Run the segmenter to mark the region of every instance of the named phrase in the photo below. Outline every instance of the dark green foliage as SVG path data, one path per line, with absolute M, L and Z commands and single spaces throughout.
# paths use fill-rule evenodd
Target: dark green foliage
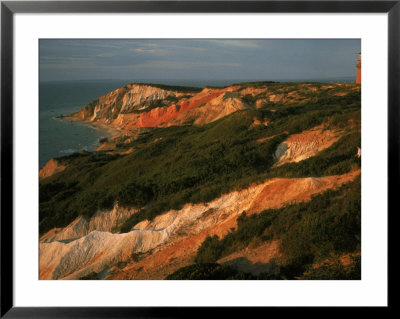
M 93 272 L 89 274 L 78 279 L 81 280 L 98 280 L 99 278 L 99 274 L 95 272 Z
M 118 193 L 117 198 L 118 201 L 121 206 L 130 207 L 141 207 L 145 205 L 153 199 L 154 195 L 153 189 L 157 186 L 153 185 L 140 185 L 133 182 L 126 186 Z
M 149 103 L 149 107 L 142 111 L 140 112 L 146 112 L 150 110 L 150 109 L 166 106 L 164 101 L 162 100 L 164 99 L 156 99 L 158 100 L 153 100 Z
M 361 221 L 361 180 L 358 176 L 355 181 L 345 184 L 337 190 L 328 190 L 322 194 L 314 196 L 310 202 L 295 205 L 284 208 L 282 212 L 277 215 L 269 230 L 274 237 L 281 239 L 283 251 L 289 256 L 308 256 L 312 255 L 316 258 L 321 258 L 327 256 L 332 252 L 343 253 L 356 251 L 360 249 Z
M 79 181 L 82 192 L 62 202 L 52 201 L 52 207 L 55 211 L 50 218 L 54 221 L 53 228 L 58 225 L 59 214 L 64 214 L 63 206 L 69 202 L 68 211 L 80 204 L 80 209 L 69 216 L 77 216 L 82 209 L 88 217 L 94 213 L 101 202 L 96 196 L 111 197 L 127 206 L 131 204 L 138 207 L 148 204 L 138 216 L 143 219 L 152 218 L 163 211 L 173 208 L 177 209 L 187 202 L 201 202 L 208 201 L 233 188 L 250 183 L 273 164 L 272 154 L 279 143 L 284 139 L 285 135 L 275 137 L 266 143 L 261 144 L 251 139 L 251 135 L 263 133 L 247 129 L 252 122 L 252 113 L 236 114 L 201 128 L 193 127 L 175 127 L 154 130 L 142 136 L 131 145 L 135 147 L 136 151 L 126 156 L 112 156 L 100 153 L 90 154 L 78 154 L 63 158 L 67 163 L 68 168 L 56 176 L 41 182 L 45 185 L 53 180 L 67 182 L 72 179 Z M 145 189 L 133 191 L 124 190 L 131 184 Z M 122 227 L 129 230 L 132 224 Z M 144 200 L 138 199 L 144 195 Z
M 247 104 L 253 106 L 255 103 L 257 99 L 252 94 L 249 94 L 242 96 L 242 101 Z
M 349 126 L 347 121 L 351 119 L 359 121 L 360 119 L 360 94 L 356 92 L 343 97 L 339 96 L 330 97 L 330 104 L 325 104 L 327 103 L 326 99 L 319 99 L 315 102 L 300 104 L 279 105 L 272 112 L 269 107 L 267 107 L 261 110 L 263 116 L 270 120 L 271 124 L 268 125 L 268 129 L 271 133 L 278 134 L 286 131 L 290 134 L 296 134 L 320 124 L 325 121 L 330 121 L 333 117 L 338 118 L 338 117 L 343 121 L 342 125 Z
M 212 263 L 217 261 L 221 256 L 224 250 L 224 248 L 221 244 L 217 236 L 215 235 L 212 237 L 207 237 L 198 250 L 195 260 L 196 263 Z
M 202 88 L 197 87 L 179 86 L 173 85 L 169 85 L 149 83 L 135 83 L 138 85 L 147 85 L 158 88 L 171 91 L 174 91 L 186 93 L 197 93 L 203 90 Z
M 150 219 L 170 209 L 178 209 L 188 202 L 194 203 L 207 202 L 227 192 L 245 187 L 254 182 L 277 176 L 316 176 L 345 173 L 358 164 L 355 158 L 356 147 L 360 141 L 360 133 L 351 133 L 317 156 L 296 164 L 287 164 L 278 168 L 271 168 L 274 162 L 273 155 L 278 145 L 287 138 L 287 133 L 299 132 L 331 119 L 335 123 L 341 121 L 358 120 L 360 116 L 360 107 L 359 94 L 348 97 L 334 97 L 331 104 L 312 103 L 293 105 L 279 105 L 274 112 L 268 108 L 259 110 L 251 109 L 236 112 L 219 120 L 200 127 L 192 126 L 157 128 L 144 132 L 134 141 L 128 144 L 118 143 L 122 147 L 131 147 L 135 150 L 127 155 L 121 156 L 98 152 L 91 153 L 87 152 L 76 153 L 59 159 L 67 166 L 65 170 L 40 182 L 40 232 L 42 233 L 54 227 L 64 226 L 80 215 L 90 218 L 98 209 L 109 209 L 117 200 L 121 205 L 141 208 L 140 212 L 135 214 L 122 225 L 121 231 L 128 231 L 138 222 L 145 219 Z M 284 84 L 267 82 L 259 85 L 267 85 L 279 90 L 284 89 Z M 268 126 L 252 126 L 255 117 L 261 121 L 269 120 Z M 256 139 L 274 137 L 263 143 L 259 143 Z
M 55 195 L 66 188 L 66 187 L 65 183 L 61 182 L 51 182 L 51 183 L 40 185 L 39 192 L 39 201 L 41 202 L 46 201 L 50 199 Z
M 270 102 L 263 105 L 261 109 L 248 109 L 236 112 L 215 122 L 199 127 L 186 125 L 179 127 L 157 128 L 142 132 L 135 141 L 125 144 L 123 140 L 118 141 L 119 147 L 131 147 L 135 150 L 127 155 L 121 156 L 98 152 L 81 152 L 57 159 L 68 168 L 58 174 L 40 181 L 39 190 L 39 217 L 41 234 L 54 227 L 65 227 L 78 216 L 89 218 L 99 210 L 112 208 L 117 201 L 121 206 L 138 208 L 139 212 L 132 215 L 120 228 L 120 232 L 128 232 L 140 221 L 153 218 L 170 209 L 179 209 L 186 203 L 208 202 L 227 192 L 246 187 L 252 183 L 274 177 L 313 177 L 346 173 L 360 166 L 360 160 L 356 158 L 357 146 L 361 146 L 361 100 L 359 91 L 348 91 L 346 95 L 340 94 L 347 88 L 337 87 L 323 89 L 323 85 L 319 83 L 300 84 L 265 81 L 240 83 L 240 87 L 268 87 L 269 92 L 275 94 L 286 94 L 295 90 L 301 90 L 299 102 L 287 104 Z M 330 262 L 333 256 L 361 251 L 361 182 L 359 177 L 354 181 L 346 184 L 336 190 L 329 190 L 312 198 L 309 202 L 299 203 L 249 216 L 244 212 L 238 219 L 238 227 L 222 239 L 215 236 L 206 238 L 198 250 L 195 260 L 196 264 L 180 269 L 165 279 L 213 280 L 230 279 L 361 279 L 361 260 L 356 256 L 352 264 L 346 267 L 337 262 Z M 304 161 L 273 167 L 274 160 L 273 155 L 278 145 L 286 139 L 288 135 L 302 132 L 323 123 L 329 128 L 341 128 L 345 135 L 329 148 Z M 255 276 L 215 262 L 219 259 L 256 243 L 262 243 L 278 239 L 284 257 L 281 262 L 278 274 L 263 274 Z M 146 110 L 179 102 L 176 97 L 170 96 L 165 99 L 149 102 Z M 162 89 L 191 93 L 200 92 L 201 88 L 182 87 L 151 84 Z M 244 95 L 242 100 L 251 106 L 263 96 Z M 85 107 L 85 112 L 92 112 L 98 101 L 94 100 Z M 118 109 L 127 86 L 117 96 L 116 104 Z M 256 118 L 261 122 L 268 121 L 268 126 L 252 124 Z M 93 273 L 82 279 L 96 279 L 99 274 Z M 270 138 L 261 143 L 256 140 Z
M 199 263 L 210 262 L 215 262 L 220 258 L 233 252 L 245 248 L 255 238 L 261 238 L 263 241 L 272 238 L 263 234 L 265 230 L 270 224 L 277 212 L 271 211 L 268 216 L 264 215 L 263 218 L 257 218 L 257 215 L 247 218 L 245 212 L 237 219 L 238 229 L 225 236 L 223 240 L 219 240 L 217 236 L 211 237 L 207 237 L 206 239 L 199 248 L 196 256 L 195 261 Z
M 281 209 L 267 210 L 259 214 L 248 216 L 244 213 L 238 218 L 238 228 L 219 241 L 217 236 L 207 238 L 199 248 L 195 261 L 200 263 L 207 262 L 215 262 L 222 257 L 246 247 L 255 238 L 265 241 L 273 239 L 281 241 L 281 248 L 287 259 L 282 266 L 280 275 L 281 279 L 292 279 L 303 274 L 312 262 L 329 256 L 334 253 L 336 254 L 353 252 L 361 250 L 361 181 L 359 176 L 355 181 L 346 184 L 335 190 L 329 190 L 319 195 L 314 196 L 311 201 L 285 207 Z
M 353 257 L 352 263 L 348 266 L 343 266 L 339 261 L 333 262 L 326 262 L 321 266 L 316 268 L 312 267 L 301 277 L 301 279 L 312 280 L 361 280 L 361 258 L 361 256 Z
M 184 98 L 188 98 L 192 97 L 190 95 L 186 95 L 182 97 L 179 98 L 173 95 L 171 95 L 167 96 L 164 100 L 169 101 L 167 102 L 175 103 L 179 101 L 179 99 Z
M 120 227 L 120 231 L 123 233 L 125 233 L 131 231 L 133 226 L 143 220 L 143 212 L 139 212 L 139 213 L 134 214 L 129 217 L 124 224 Z
M 277 237 L 281 238 L 283 251 L 288 255 L 293 256 L 299 255 L 304 256 L 312 255 L 319 259 L 326 256 L 332 252 L 352 252 L 360 249 L 361 221 L 361 196 L 360 177 L 356 181 L 344 186 L 338 191 L 328 190 L 323 195 L 317 196 L 309 203 L 304 203 L 287 210 L 286 214 L 280 214 L 271 228 L 271 232 Z
M 269 81 L 258 81 L 256 82 L 243 82 L 235 84 L 231 84 L 234 86 L 235 85 L 239 85 L 243 88 L 250 87 L 254 87 L 256 88 L 263 87 L 275 84 L 285 84 L 281 82 Z
M 216 85 L 208 85 L 204 88 L 213 89 L 223 89 L 228 87 L 232 85 L 218 85 L 220 86 Z
M 196 264 L 181 268 L 172 274 L 169 275 L 164 279 L 169 280 L 242 280 L 257 279 L 256 277 L 250 274 L 238 271 L 231 267 L 214 263 L 204 263 L 200 264 Z
M 280 272 L 276 279 L 281 279 L 288 280 L 295 279 L 303 275 L 303 274 L 312 263 L 314 259 L 312 255 L 302 254 L 301 255 L 289 256 L 280 268 Z
M 296 177 L 317 176 L 334 175 L 346 173 L 358 166 L 358 159 L 356 158 L 357 150 L 357 146 L 361 146 L 361 133 L 355 132 L 344 136 L 330 147 L 317 155 L 297 163 L 289 163 L 273 169 L 268 172 L 268 177 Z

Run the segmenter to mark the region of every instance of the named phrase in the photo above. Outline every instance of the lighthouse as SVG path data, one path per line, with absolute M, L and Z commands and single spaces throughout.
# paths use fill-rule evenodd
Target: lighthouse
M 358 61 L 357 66 L 357 73 L 356 82 L 357 84 L 361 84 L 361 53 L 359 53 Z

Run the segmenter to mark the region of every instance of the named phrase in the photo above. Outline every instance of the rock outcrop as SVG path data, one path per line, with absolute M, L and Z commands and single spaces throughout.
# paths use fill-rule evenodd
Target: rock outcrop
M 280 245 L 279 241 L 273 241 L 271 242 L 264 243 L 259 246 L 254 248 L 248 247 L 237 252 L 233 253 L 218 260 L 217 263 L 235 268 L 239 271 L 250 273 L 254 275 L 259 275 L 262 273 L 276 274 L 279 273 L 279 262 L 282 257 L 282 253 L 280 251 Z
M 148 111 L 137 114 L 128 113 L 128 114 L 121 113 L 111 124 L 124 130 L 126 136 L 130 132 L 140 128 L 189 124 L 201 125 L 212 122 L 236 111 L 246 107 L 240 99 L 240 94 L 231 92 L 232 87 L 224 89 L 205 89 L 188 99 L 184 99 L 175 104 L 168 106 L 154 108 Z
M 64 170 L 65 170 L 66 166 L 59 163 L 60 162 L 54 159 L 50 159 L 46 164 L 39 172 L 39 178 L 41 179 L 49 177 Z
M 99 211 L 88 220 L 81 216 L 76 219 L 66 227 L 62 228 L 55 228 L 42 235 L 40 238 L 40 242 L 48 243 L 54 241 L 69 242 L 87 235 L 94 230 L 106 232 L 111 232 L 123 223 L 129 217 L 137 212 L 138 210 L 119 207 L 117 203 L 111 211 Z
M 243 189 L 234 189 L 209 202 L 196 204 L 187 203 L 180 210 L 165 210 L 151 220 L 142 220 L 124 233 L 119 233 L 121 227 L 133 214 L 137 214 L 138 210 L 115 206 L 111 211 L 101 210 L 88 220 L 81 216 L 70 222 L 80 212 L 74 212 L 67 227 L 51 229 L 40 237 L 40 279 L 161 279 L 182 267 L 192 264 L 198 248 L 207 236 L 217 235 L 221 239 L 237 227 L 237 218 L 245 211 L 247 215 L 256 214 L 268 209 L 276 209 L 292 204 L 310 200 L 312 196 L 350 181 L 360 174 L 360 169 L 346 174 L 333 176 L 294 178 L 272 178 Z M 103 143 L 96 151 L 120 156 L 141 150 L 141 137 L 150 144 L 164 138 L 162 134 L 149 140 L 146 135 L 153 127 L 166 127 L 178 125 L 204 125 L 215 121 L 235 112 L 253 108 L 238 115 L 247 114 L 246 138 L 262 149 L 267 141 L 285 132 L 277 132 L 275 113 L 281 105 L 293 104 L 295 108 L 302 103 L 312 101 L 318 90 L 325 90 L 323 96 L 344 96 L 352 90 L 351 85 L 338 84 L 320 85 L 310 83 L 292 84 L 254 84 L 249 83 L 221 88 L 208 88 L 193 91 L 158 85 L 130 84 L 100 97 L 66 119 L 79 120 L 106 127 L 123 134 Z M 329 129 L 319 126 L 301 133 L 291 135 L 275 149 L 268 149 L 268 158 L 275 157 L 275 166 L 302 161 L 315 155 L 331 146 L 345 134 L 345 130 Z M 217 262 L 257 275 L 266 270 L 272 272 L 276 270 L 274 259 L 281 256 L 278 242 L 268 242 L 224 257 Z M 39 173 L 41 179 L 51 176 L 64 170 L 67 164 L 51 159 Z M 124 163 L 121 168 L 125 170 L 125 164 L 137 158 L 132 155 L 121 158 Z M 107 173 L 120 165 L 114 164 L 103 169 Z M 63 205 L 57 212 L 61 215 L 64 209 Z M 101 188 L 105 183 L 99 183 L 96 187 Z M 66 162 L 72 168 L 74 162 Z M 126 177 L 121 175 L 119 183 Z M 162 133 L 170 130 L 157 130 Z M 66 225 L 60 223 L 51 225 Z
M 195 125 L 203 125 L 215 121 L 228 115 L 234 112 L 248 108 L 249 106 L 242 101 L 239 93 L 235 92 L 225 91 L 221 92 L 217 91 L 210 94 L 209 99 L 203 99 L 203 104 L 199 107 L 190 109 L 186 113 L 179 115 L 172 121 L 167 125 L 181 125 L 187 123 L 192 123 Z
M 267 85 L 259 87 L 234 85 L 223 88 L 205 88 L 201 92 L 181 91 L 161 88 L 156 85 L 148 84 L 129 84 L 100 97 L 88 104 L 81 110 L 63 118 L 88 122 L 95 124 L 105 124 L 122 132 L 126 136 L 134 135 L 138 129 L 143 128 L 189 124 L 202 125 L 215 121 L 236 111 L 251 107 L 258 108 L 267 103 L 279 104 L 305 102 L 311 99 L 309 94 L 319 90 L 315 85 L 307 84 L 293 84 L 285 89 Z M 340 84 L 333 85 L 320 88 L 324 90 L 336 89 L 335 94 L 339 93 L 348 94 L 348 86 Z M 252 97 L 253 102 L 246 101 L 248 96 Z M 343 86 L 343 91 L 339 90 Z
M 129 113 L 135 111 L 141 111 L 152 105 L 151 102 L 164 100 L 168 97 L 175 98 L 186 95 L 188 93 L 182 93 L 170 90 L 165 90 L 154 86 L 141 84 L 129 84 L 127 85 L 102 96 L 88 104 L 82 109 L 79 111 L 70 115 L 72 117 L 79 118 L 80 120 L 93 122 L 98 121 L 109 123 L 113 120 L 120 114 Z
M 41 243 L 39 251 L 40 259 L 40 279 L 78 279 L 89 275 L 94 272 L 96 273 L 105 272 L 112 265 L 131 261 L 133 252 L 143 252 L 148 251 L 167 240 L 169 234 L 163 229 L 158 231 L 134 231 L 123 234 L 112 234 L 108 232 L 93 231 L 88 235 L 74 241 L 67 243 L 55 241 L 51 243 Z
M 113 234 L 106 231 L 96 230 L 89 232 L 87 227 L 77 226 L 81 221 L 76 222 L 62 230 L 58 230 L 60 236 L 51 236 L 51 232 L 42 237 L 40 245 L 40 279 L 78 279 L 94 273 L 106 279 L 161 279 L 177 269 L 190 263 L 203 240 L 209 235 L 225 236 L 231 229 L 236 227 L 236 219 L 244 210 L 249 214 L 257 213 L 270 208 L 278 208 L 295 201 L 309 201 L 312 195 L 319 193 L 327 189 L 337 187 L 346 182 L 353 180 L 360 172 L 359 170 L 343 175 L 331 176 L 316 178 L 274 178 L 240 191 L 235 191 L 224 195 L 208 203 L 194 205 L 189 203 L 181 210 L 172 210 L 158 216 L 151 221 L 143 221 L 134 226 L 130 232 L 122 234 Z M 70 241 L 65 241 L 61 239 L 75 237 L 78 233 L 85 234 L 81 238 Z M 135 260 L 136 254 L 144 254 L 143 259 Z M 110 229 L 115 223 L 111 223 L 101 229 Z M 140 272 L 142 268 L 146 269 L 146 273 Z M 114 214 L 119 209 L 114 207 Z
M 199 125 L 205 124 L 216 120 L 236 111 L 247 107 L 242 101 L 239 93 L 231 92 L 238 89 L 238 85 L 221 89 L 204 88 L 200 93 L 186 93 L 161 89 L 150 85 L 134 84 L 130 84 L 101 97 L 85 106 L 83 109 L 64 118 L 89 122 L 106 124 L 124 132 L 124 135 L 130 135 L 131 132 L 141 128 L 176 125 L 180 125 L 189 123 Z M 151 103 L 157 101 L 159 106 L 156 107 Z
M 338 141 L 344 132 L 325 129 L 320 126 L 300 133 L 291 135 L 285 141 L 278 145 L 274 155 L 275 162 L 275 166 L 280 166 L 287 163 L 298 162 L 314 156 L 325 149 L 329 148 L 333 144 Z

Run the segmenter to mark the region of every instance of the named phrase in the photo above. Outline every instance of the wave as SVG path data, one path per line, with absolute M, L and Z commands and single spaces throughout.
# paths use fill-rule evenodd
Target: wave
M 71 154 L 79 151 L 75 149 L 67 149 L 65 150 L 60 150 L 59 153 L 66 154 Z

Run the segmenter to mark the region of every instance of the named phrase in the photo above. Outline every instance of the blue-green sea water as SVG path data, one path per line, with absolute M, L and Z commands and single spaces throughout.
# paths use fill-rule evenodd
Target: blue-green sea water
M 63 156 L 84 150 L 90 151 L 95 149 L 99 144 L 100 139 L 108 136 L 108 133 L 92 126 L 80 123 L 56 118 L 60 115 L 67 115 L 77 111 L 96 98 L 135 81 L 123 80 L 81 80 L 79 81 L 70 81 L 40 82 L 39 87 L 39 166 L 42 167 L 52 158 Z M 145 83 L 157 83 L 175 85 L 183 85 L 204 87 L 206 85 L 224 85 L 231 84 L 231 81 L 190 81 L 184 80 L 180 81 L 162 80 L 142 80 L 134 82 Z
M 94 150 L 99 144 L 99 140 L 103 137 L 108 137 L 108 133 L 92 126 L 80 123 L 56 118 L 60 115 L 66 115 L 77 111 L 96 98 L 112 91 L 134 81 L 124 80 L 83 80 L 79 81 L 40 82 L 39 87 L 39 166 L 43 167 L 47 161 L 53 158 L 67 155 L 84 150 Z M 156 83 L 174 85 L 181 85 L 203 87 L 207 85 L 229 85 L 235 82 L 230 80 L 151 80 L 141 80 L 134 82 L 145 83 Z M 332 82 L 352 82 L 349 80 L 337 79 Z M 326 80 L 316 80 L 314 81 L 331 82 Z
M 108 133 L 91 126 L 77 122 L 73 122 L 56 118 L 61 114 L 66 115 L 77 111 L 96 98 L 120 87 L 126 84 L 126 81 L 113 80 L 103 81 L 77 81 L 43 82 L 39 83 L 39 166 L 42 167 L 52 158 L 63 156 L 84 150 L 93 150 L 98 146 L 99 140 L 103 137 L 107 137 Z

